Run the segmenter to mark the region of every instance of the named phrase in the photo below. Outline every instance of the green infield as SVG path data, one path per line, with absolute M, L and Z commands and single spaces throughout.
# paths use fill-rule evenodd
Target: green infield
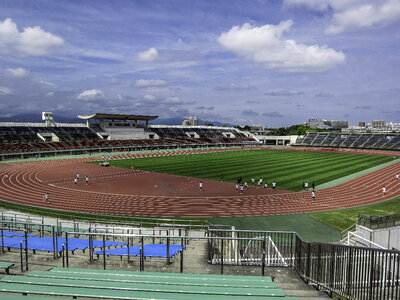
M 235 182 L 238 177 L 242 177 L 242 181 L 250 184 L 253 176 L 256 181 L 261 178 L 270 185 L 273 181 L 277 181 L 277 188 L 287 190 L 297 191 L 301 190 L 304 181 L 308 181 L 310 185 L 313 181 L 317 186 L 321 184 L 394 160 L 393 156 L 384 156 L 357 154 L 316 152 L 272 150 L 259 149 L 255 150 L 227 151 L 205 153 L 129 159 L 121 160 L 113 160 L 109 163 L 113 166 L 141 170 L 216 180 L 221 180 L 222 175 L 224 181 Z

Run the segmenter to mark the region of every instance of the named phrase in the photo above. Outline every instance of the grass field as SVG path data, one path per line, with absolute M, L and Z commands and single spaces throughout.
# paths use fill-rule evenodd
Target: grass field
M 127 168 L 133 167 L 136 169 L 215 180 L 220 180 L 223 174 L 224 181 L 235 182 L 239 176 L 250 185 L 253 176 L 256 180 L 261 177 L 270 184 L 275 180 L 279 189 L 297 191 L 301 190 L 303 181 L 313 182 L 317 185 L 391 161 L 394 157 L 357 154 L 329 153 L 273 150 L 255 150 L 229 151 L 220 152 L 143 158 L 110 161 L 112 166 Z

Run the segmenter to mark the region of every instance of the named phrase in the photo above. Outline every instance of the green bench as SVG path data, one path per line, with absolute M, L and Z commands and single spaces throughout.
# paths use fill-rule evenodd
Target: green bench
M 38 296 L 40 295 L 31 296 L 14 294 L 6 293 L 1 293 L 0 291 L 0 299 L 11 300 L 43 300 L 41 299 L 48 300 L 62 300 L 62 298 L 47 297 L 42 295 Z
M 270 277 L 225 275 L 168 273 L 87 269 L 77 268 L 61 268 L 57 267 L 49 271 L 32 271 L 26 276 L 6 276 L 0 280 L 0 299 L 3 292 L 35 296 L 34 295 L 72 297 L 76 298 L 83 297 L 110 299 L 163 299 L 202 300 L 221 299 L 226 300 L 236 298 L 250 297 L 251 300 L 298 300 L 298 298 L 285 297 L 283 290 L 276 288 Z
M 0 262 L 0 267 L 1 269 L 5 269 L 6 274 L 9 274 L 9 269 L 14 266 L 14 263 L 6 262 Z
M 209 279 L 210 280 L 206 280 L 195 278 L 168 277 L 166 273 L 164 277 L 140 276 L 119 275 L 113 274 L 92 273 L 66 272 L 33 271 L 26 275 L 32 277 L 60 278 L 69 279 L 99 281 L 104 281 L 136 283 L 161 284 L 178 285 L 205 286 L 209 286 L 224 287 L 228 286 L 233 288 L 237 287 L 244 288 L 242 287 L 261 288 L 276 288 L 276 284 L 272 281 L 260 282 L 251 281 L 247 282 L 237 281 L 233 280 L 229 282 Z
M 83 280 L 56 278 L 51 278 L 23 276 L 14 276 L 8 275 L 0 280 L 1 283 L 28 284 L 32 286 L 38 285 L 53 289 L 53 287 L 84 288 L 90 287 L 90 288 L 98 290 L 112 290 L 118 293 L 121 291 L 126 291 L 150 293 L 166 293 L 199 295 L 211 295 L 216 296 L 220 295 L 243 296 L 277 297 L 284 297 L 284 293 L 282 289 L 272 288 L 243 288 L 238 287 L 232 288 L 229 286 L 202 286 L 180 285 L 173 285 L 150 283 L 114 282 L 106 281 Z
M 34 295 L 74 297 L 74 298 L 85 297 L 107 299 L 163 299 L 167 300 L 171 299 L 190 300 L 214 300 L 212 299 L 221 300 L 227 300 L 232 299 L 232 295 L 212 295 L 176 293 L 167 293 L 155 291 L 149 292 L 103 289 L 97 289 L 89 287 L 80 288 L 60 286 L 38 285 L 22 283 L 9 283 L 0 281 L 0 292 L 19 293 L 26 295 Z M 286 300 L 298 300 L 298 298 L 286 297 L 279 297 L 249 296 L 251 300 L 275 300 L 279 299 Z
M 56 267 L 52 269 L 51 268 L 50 272 L 64 272 L 76 274 L 80 273 L 87 274 L 106 274 L 112 276 L 120 276 L 122 275 L 136 277 L 146 277 L 169 278 L 192 278 L 196 279 L 200 281 L 207 281 L 211 280 L 219 282 L 231 282 L 233 281 L 246 283 L 255 282 L 259 283 L 272 282 L 272 277 L 254 276 L 230 275 L 208 274 L 182 273 L 155 272 L 113 270 L 89 269 L 79 268 L 68 268 Z

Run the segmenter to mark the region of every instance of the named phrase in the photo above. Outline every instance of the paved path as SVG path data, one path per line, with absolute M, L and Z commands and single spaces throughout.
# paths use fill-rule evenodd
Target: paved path
M 69 159 L 12 163 L 3 165 L 7 169 L 2 169 L 2 175 L 0 183 L 0 199 L 10 202 L 38 207 L 81 212 L 107 214 L 153 216 L 238 216 L 288 214 L 312 212 L 345 208 L 362 205 L 370 204 L 400 196 L 400 182 L 395 180 L 395 175 L 400 169 L 400 162 L 341 184 L 337 186 L 316 191 L 316 200 L 312 201 L 311 192 L 287 192 L 283 191 L 264 194 L 256 191 L 243 195 L 231 192 L 231 183 L 207 182 L 210 186 L 215 183 L 215 188 L 220 194 L 212 192 L 211 186 L 208 195 L 200 193 L 195 195 L 179 196 L 179 192 L 175 186 L 165 186 L 170 191 L 174 191 L 178 194 L 159 195 L 162 191 L 161 187 L 145 193 L 131 194 L 127 188 L 127 183 L 134 181 L 140 182 L 141 176 L 157 176 L 153 173 L 102 167 L 85 163 L 89 158 Z M 78 186 L 73 185 L 73 176 L 78 170 L 82 174 L 90 174 L 90 184 L 86 187 L 82 175 Z M 158 152 L 152 154 L 124 155 L 120 158 L 141 156 L 164 155 L 175 155 L 170 152 Z M 43 196 L 47 192 L 50 196 L 49 202 L 44 202 Z M 194 181 L 185 183 L 184 186 L 198 184 L 198 178 Z M 194 151 L 178 151 L 173 153 L 182 154 L 198 152 Z M 382 195 L 382 188 L 385 184 L 387 193 Z M 143 189 L 147 188 L 144 180 L 141 185 Z M 6 171 L 9 176 L 8 180 L 4 175 Z M 205 150 L 209 151 L 222 151 L 220 150 Z M 163 174 L 158 176 L 172 176 Z

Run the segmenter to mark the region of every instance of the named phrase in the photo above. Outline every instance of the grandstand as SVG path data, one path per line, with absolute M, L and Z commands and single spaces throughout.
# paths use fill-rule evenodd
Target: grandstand
M 149 121 L 155 120 L 158 116 L 103 114 L 98 113 L 87 116 L 77 116 L 87 123 L 57 123 L 52 120 L 51 113 L 45 112 L 44 117 L 45 123 L 0 123 L 0 160 L 60 155 L 65 154 L 77 154 L 119 151 L 133 151 L 145 149 L 167 149 L 181 147 L 200 147 L 241 146 L 243 142 L 254 141 L 253 137 L 248 137 L 242 132 L 235 128 L 229 127 L 203 126 L 187 126 L 149 125 Z
M 307 147 L 314 147 L 337 148 L 365 149 L 388 150 L 394 150 L 396 151 L 400 150 L 400 134 L 398 133 L 383 134 L 369 133 L 355 133 L 325 132 L 308 132 L 302 137 L 298 137 L 295 144 L 292 146 Z

